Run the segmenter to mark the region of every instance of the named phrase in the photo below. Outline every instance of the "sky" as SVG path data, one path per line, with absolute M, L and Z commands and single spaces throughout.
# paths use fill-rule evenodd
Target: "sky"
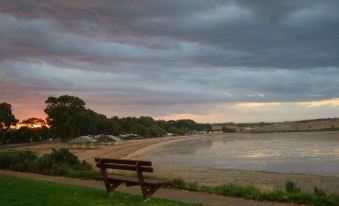
M 77 1 L 61 0 L 55 1 L 25 0 L 0 0 L 0 101 L 12 104 L 14 114 L 21 120 L 30 117 L 44 117 L 45 100 L 50 96 L 71 95 L 80 97 L 86 102 L 86 106 L 97 112 L 110 116 L 151 116 L 157 119 L 173 119 L 190 118 L 200 122 L 249 122 L 294 120 L 318 118 L 339 117 L 339 0 L 321 0 L 228 0 L 224 1 L 198 0 L 140 0 L 136 1 L 108 0 L 97 1 L 89 0 Z

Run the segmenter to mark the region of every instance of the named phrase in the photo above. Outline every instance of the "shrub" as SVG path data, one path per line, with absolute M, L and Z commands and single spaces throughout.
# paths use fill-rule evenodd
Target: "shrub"
M 186 184 L 184 180 L 179 178 L 177 178 L 173 179 L 170 183 L 170 186 L 174 188 L 181 189 L 187 189 L 186 186 Z
M 299 193 L 301 191 L 300 187 L 298 187 L 296 183 L 289 181 L 285 183 L 285 188 L 286 192 L 291 193 Z
M 7 152 L 5 153 L 0 153 L 0 168 L 3 169 L 9 169 L 10 166 L 12 162 L 14 154 L 14 152 Z
M 235 133 L 236 131 L 236 129 L 227 127 L 225 126 L 223 126 L 222 129 L 223 133 Z
M 33 163 L 38 157 L 34 152 L 30 151 L 23 151 L 19 152 L 11 151 L 12 152 L 0 153 L 0 168 L 5 169 L 9 169 L 17 171 L 30 171 L 30 167 L 31 168 Z
M 91 178 L 96 179 L 100 178 L 99 172 L 92 170 L 91 164 L 90 166 L 86 161 L 81 161 L 73 154 L 67 149 L 63 148 L 57 150 L 53 149 L 51 153 L 39 157 L 34 153 L 30 151 L 26 151 L 24 152 L 20 151 L 0 153 L 0 168 L 5 169 L 10 169 L 16 171 L 28 172 L 32 172 L 49 175 L 86 178 Z
M 32 172 L 40 173 L 45 174 L 49 174 L 52 163 L 51 158 L 49 154 L 46 154 L 42 156 L 35 161 L 34 161 L 31 170 L 32 168 Z
M 52 151 L 53 152 L 49 154 L 53 163 L 63 163 L 71 165 L 80 165 L 81 163 L 78 158 L 77 156 L 76 156 L 72 153 L 66 148 L 62 148 L 58 150 L 57 150 L 53 148 Z
M 316 187 L 314 187 L 314 194 L 315 194 L 319 196 L 326 196 L 326 194 L 323 190 Z
M 218 186 L 215 187 L 215 190 L 222 194 L 227 195 L 238 197 L 253 198 L 257 199 L 261 197 L 259 197 L 260 192 L 258 189 L 253 186 L 238 186 L 231 183 L 227 184 L 226 184 Z

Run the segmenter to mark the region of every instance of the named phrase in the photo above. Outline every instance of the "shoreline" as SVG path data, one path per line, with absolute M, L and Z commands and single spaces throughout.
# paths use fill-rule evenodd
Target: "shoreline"
M 233 132 L 234 135 L 234 133 L 247 134 L 257 134 L 274 133 L 304 133 L 321 132 L 338 132 L 339 130 L 339 128 L 333 128 L 335 129 L 329 128 L 327 129 L 310 130 L 278 130 L 260 131 L 247 131 L 237 132 Z M 227 134 L 232 134 L 232 132 L 228 132 L 230 133 L 224 133 Z
M 231 169 L 198 168 L 191 168 L 174 165 L 163 165 L 154 163 L 155 173 L 152 175 L 169 179 L 180 178 L 190 182 L 195 182 L 199 184 L 212 185 L 218 185 L 226 183 L 233 183 L 241 185 L 252 185 L 265 190 L 283 189 L 286 182 L 291 181 L 297 183 L 303 191 L 313 192 L 314 186 L 327 192 L 339 194 L 339 176 L 318 175 L 308 174 L 289 174 L 260 171 L 255 171 Z M 142 159 L 144 154 L 157 148 L 168 144 L 193 139 L 197 139 L 206 137 L 223 135 L 214 133 L 215 134 L 203 134 L 187 136 L 180 136 L 130 140 L 125 141 L 111 147 L 107 146 L 89 149 L 68 148 L 81 160 L 85 160 L 92 165 L 95 165 L 94 160 L 95 157 L 110 158 L 115 158 Z M 19 150 L 31 150 L 40 154 L 50 153 L 54 147 L 56 149 L 69 146 L 64 143 L 45 143 L 47 144 L 30 145 L 7 148 L 0 148 L 0 152 L 16 149 Z
M 286 182 L 291 181 L 297 183 L 303 191 L 313 192 L 315 186 L 327 192 L 339 194 L 339 174 L 318 174 L 296 173 L 284 173 L 265 171 L 259 171 L 236 169 L 209 168 L 207 167 L 186 167 L 178 165 L 166 165 L 154 163 L 155 171 L 155 175 L 169 179 L 180 178 L 190 182 L 195 182 L 199 184 L 209 185 L 213 186 L 222 184 L 226 182 L 229 183 L 233 183 L 245 186 L 249 185 L 253 185 L 259 188 L 266 190 L 284 189 Z M 125 158 L 133 159 L 138 158 L 143 159 L 144 154 L 162 146 L 182 141 L 206 137 L 211 135 L 203 135 L 194 137 L 158 143 L 150 145 L 125 156 Z M 214 136 L 221 135 L 219 134 L 214 134 Z
M 175 137 L 182 138 L 180 139 L 174 139 L 170 141 L 161 142 L 149 145 L 136 151 L 125 156 L 122 158 L 129 159 L 138 158 L 142 157 L 145 153 L 162 146 L 166 145 L 183 141 L 195 139 L 204 138 L 212 135 L 214 136 L 218 134 L 205 134 L 203 135 L 199 135 L 181 136 L 173 136 Z M 189 138 L 184 138 L 187 137 Z

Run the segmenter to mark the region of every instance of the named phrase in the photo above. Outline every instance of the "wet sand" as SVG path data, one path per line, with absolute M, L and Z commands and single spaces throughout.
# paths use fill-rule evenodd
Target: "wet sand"
M 322 189 L 327 192 L 339 194 L 339 175 L 327 176 L 321 175 L 303 174 L 283 173 L 279 173 L 260 171 L 254 171 L 231 169 L 200 168 L 184 167 L 175 165 L 155 164 L 155 175 L 170 179 L 177 178 L 181 178 L 187 181 L 208 185 L 219 185 L 225 183 L 233 183 L 241 185 L 254 185 L 259 188 L 270 191 L 278 189 L 282 189 L 283 190 L 287 181 L 291 181 L 297 183 L 303 191 L 313 192 L 315 186 L 316 187 Z M 126 156 L 136 159 L 144 159 L 144 154 L 158 147 L 175 142 L 177 141 L 169 141 L 167 142 L 161 142 L 150 145 L 128 155 Z
M 168 179 L 181 178 L 187 181 L 207 185 L 219 185 L 225 183 L 234 183 L 238 185 L 245 185 L 243 186 L 253 185 L 263 190 L 272 191 L 278 189 L 284 190 L 284 186 L 287 181 L 291 181 L 297 183 L 303 191 L 313 192 L 314 187 L 320 188 L 327 192 L 339 194 L 339 177 L 333 176 L 325 176 L 302 174 L 290 174 L 274 173 L 258 171 L 251 171 L 231 169 L 196 168 L 188 168 L 165 165 L 155 165 L 156 175 L 168 178 Z

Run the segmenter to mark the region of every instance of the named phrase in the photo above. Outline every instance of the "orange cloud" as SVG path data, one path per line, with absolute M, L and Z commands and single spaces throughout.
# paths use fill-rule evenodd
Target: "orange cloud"
M 334 107 L 339 106 L 339 98 L 332 98 L 334 99 L 324 100 L 315 101 L 305 102 L 298 102 L 299 105 L 309 107 L 316 107 L 327 106 Z
M 234 105 L 237 107 L 245 107 L 250 108 L 265 107 L 269 107 L 281 105 L 281 103 L 277 102 L 260 103 L 258 102 L 250 102 L 248 103 L 241 103 Z

